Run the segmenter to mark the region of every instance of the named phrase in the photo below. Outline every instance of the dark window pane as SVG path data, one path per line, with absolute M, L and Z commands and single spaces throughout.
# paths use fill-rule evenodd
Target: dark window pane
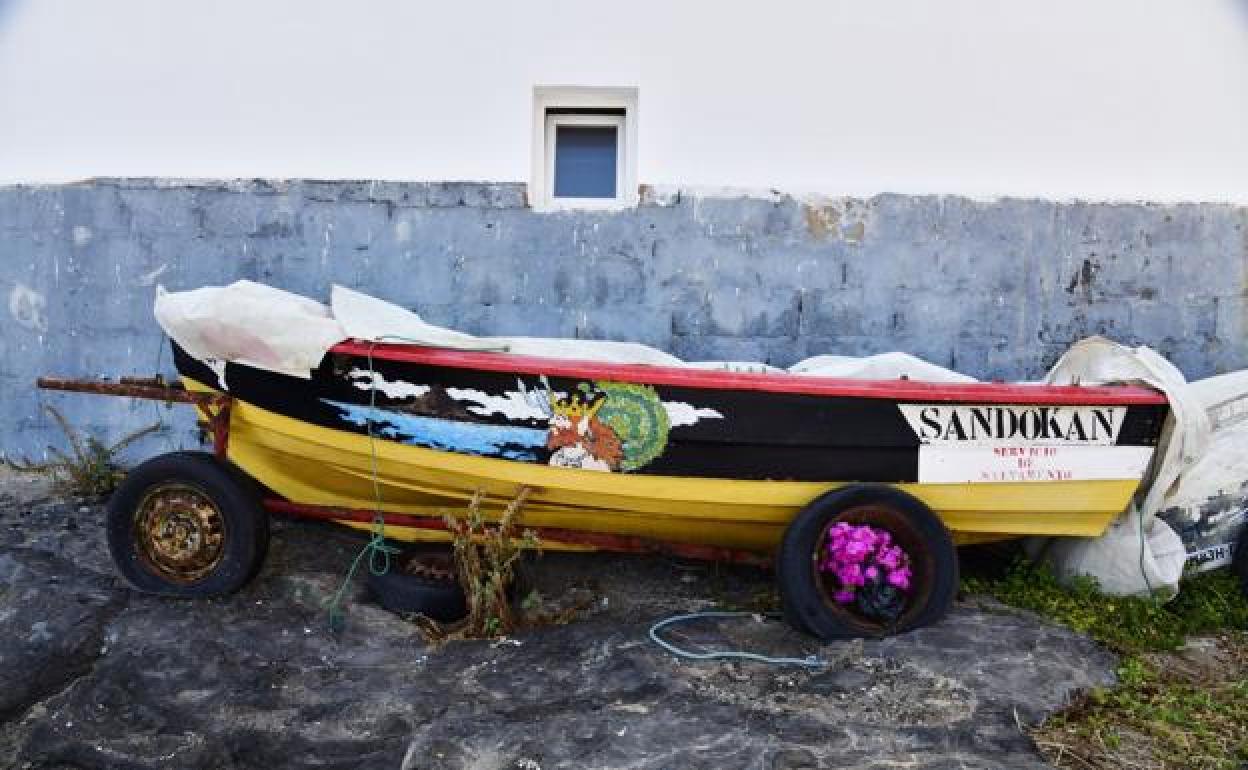
M 556 125 L 554 197 L 589 198 L 615 198 L 616 190 L 617 128 L 612 126 L 588 126 Z

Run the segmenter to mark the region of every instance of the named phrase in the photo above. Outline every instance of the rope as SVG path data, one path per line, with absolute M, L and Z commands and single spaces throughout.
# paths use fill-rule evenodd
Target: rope
M 379 576 L 386 574 L 391 567 L 391 556 L 399 553 L 399 549 L 386 543 L 385 535 L 385 521 L 382 509 L 382 498 L 379 481 L 378 460 L 376 448 L 376 439 L 373 428 L 376 411 L 376 394 L 373 350 L 377 343 L 372 341 L 367 356 L 370 375 L 369 417 L 366 421 L 371 463 L 371 478 L 374 495 L 375 511 L 370 527 L 370 538 L 356 555 L 342 583 L 327 605 L 330 631 L 340 632 L 345 628 L 345 610 L 343 606 L 343 598 L 365 556 L 368 556 L 370 573 Z
M 374 366 L 373 352 L 378 342 L 391 341 L 415 343 L 420 344 L 419 340 L 411 339 L 398 335 L 381 335 L 369 341 L 367 357 L 370 380 L 369 414 L 366 424 L 371 460 L 371 479 L 374 495 L 375 513 L 371 522 L 369 539 L 357 554 L 338 589 L 327 604 L 330 630 L 337 632 L 345 629 L 345 611 L 343 601 L 345 593 L 365 556 L 368 556 L 370 572 L 378 576 L 386 574 L 390 570 L 392 556 L 399 553 L 401 549 L 388 545 L 385 538 L 385 522 L 382 510 L 382 497 L 380 488 L 376 439 L 373 429 L 376 413 L 376 374 Z
M 346 613 L 342 603 L 344 595 L 366 554 L 370 556 L 369 567 L 373 574 L 382 575 L 388 572 L 390 555 L 398 553 L 398 549 L 385 543 L 384 521 L 379 526 L 374 518 L 374 528 L 367 543 L 360 549 L 347 572 L 343 582 L 328 603 L 329 626 L 331 631 L 340 632 L 345 628 Z M 377 555 L 382 556 L 382 566 L 377 568 Z
M 775 665 L 793 665 L 811 668 L 819 668 L 829 666 L 827 662 L 813 655 L 804 658 L 790 657 L 774 657 L 746 651 L 729 650 L 725 651 L 695 652 L 681 648 L 661 637 L 658 632 L 668 626 L 691 620 L 710 618 L 759 617 L 759 613 L 724 611 L 704 611 L 673 616 L 658 622 L 651 626 L 649 633 L 650 639 L 667 651 L 681 658 L 696 660 L 740 659 Z M 780 616 L 774 614 L 768 614 L 763 617 L 775 618 Z
M 1136 509 L 1139 527 L 1139 538 L 1140 542 L 1139 561 L 1140 572 L 1148 592 L 1150 598 L 1155 598 L 1155 590 L 1149 578 L 1145 563 L 1146 549 L 1146 537 L 1144 527 L 1144 516 L 1143 511 L 1138 505 L 1132 504 Z

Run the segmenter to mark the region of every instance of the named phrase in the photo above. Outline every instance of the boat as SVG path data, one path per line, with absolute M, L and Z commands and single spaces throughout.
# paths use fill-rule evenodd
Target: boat
M 1098 536 L 1128 505 L 1152 456 L 1167 412 L 1165 396 L 1147 388 L 871 381 L 560 360 L 507 354 L 349 341 L 336 345 L 307 380 L 229 362 L 222 377 L 174 344 L 174 361 L 187 389 L 232 396 L 228 460 L 284 498 L 314 505 L 436 516 L 484 491 L 485 508 L 500 511 L 522 486 L 531 486 L 525 524 L 770 552 L 798 511 L 823 493 L 848 483 L 872 482 L 893 485 L 928 505 L 962 545 L 1024 535 Z M 445 533 L 398 525 L 386 530 L 395 539 L 443 538 Z
M 495 520 L 514 499 L 523 499 L 523 526 L 536 532 L 545 548 L 659 550 L 705 558 L 768 561 L 774 566 L 785 616 L 794 626 L 825 638 L 887 634 L 928 625 L 945 615 L 957 591 L 957 546 L 1031 535 L 1098 536 L 1129 506 L 1150 466 L 1170 410 L 1165 394 L 1132 384 L 1094 386 L 853 379 L 788 373 L 613 362 L 353 338 L 330 344 L 305 377 L 235 360 L 200 358 L 172 341 L 181 386 L 42 384 L 46 386 L 192 402 L 212 431 L 214 452 L 157 456 L 132 471 L 109 505 L 109 544 L 121 573 L 140 590 L 176 596 L 213 596 L 236 591 L 256 573 L 267 543 L 268 512 L 312 516 L 375 531 L 392 541 L 449 539 L 445 514 L 473 504 Z

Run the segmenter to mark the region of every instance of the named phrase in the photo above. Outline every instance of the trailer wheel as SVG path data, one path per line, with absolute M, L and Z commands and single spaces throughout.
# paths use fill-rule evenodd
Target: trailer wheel
M 110 553 L 121 574 L 134 588 L 147 593 L 175 597 L 202 598 L 226 595 L 237 591 L 255 575 L 263 561 L 268 543 L 268 518 L 260 507 L 254 485 L 245 475 L 204 452 L 176 452 L 154 457 L 129 472 L 107 506 L 107 536 Z
M 1236 543 L 1233 564 L 1233 568 L 1239 579 L 1241 590 L 1246 597 L 1248 597 L 1248 522 L 1241 527 L 1239 536 Z
M 801 511 L 786 530 L 777 560 L 777 575 L 785 617 L 796 628 L 826 639 L 884 636 L 918 628 L 940 620 L 951 606 L 958 587 L 958 556 L 949 532 L 935 514 L 919 500 L 895 488 L 882 485 L 851 485 L 824 494 Z M 874 532 L 884 532 L 907 554 L 912 576 L 906 591 L 885 588 L 861 589 L 855 601 L 836 601 L 839 579 L 820 568 L 833 527 L 842 522 L 857 527 L 870 526 Z

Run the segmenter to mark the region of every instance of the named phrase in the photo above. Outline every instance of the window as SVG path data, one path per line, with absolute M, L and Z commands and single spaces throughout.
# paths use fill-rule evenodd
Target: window
M 635 156 L 637 89 L 537 87 L 535 91 L 534 112 L 534 153 L 531 204 L 541 209 L 590 208 L 616 208 L 634 205 L 637 199 Z

